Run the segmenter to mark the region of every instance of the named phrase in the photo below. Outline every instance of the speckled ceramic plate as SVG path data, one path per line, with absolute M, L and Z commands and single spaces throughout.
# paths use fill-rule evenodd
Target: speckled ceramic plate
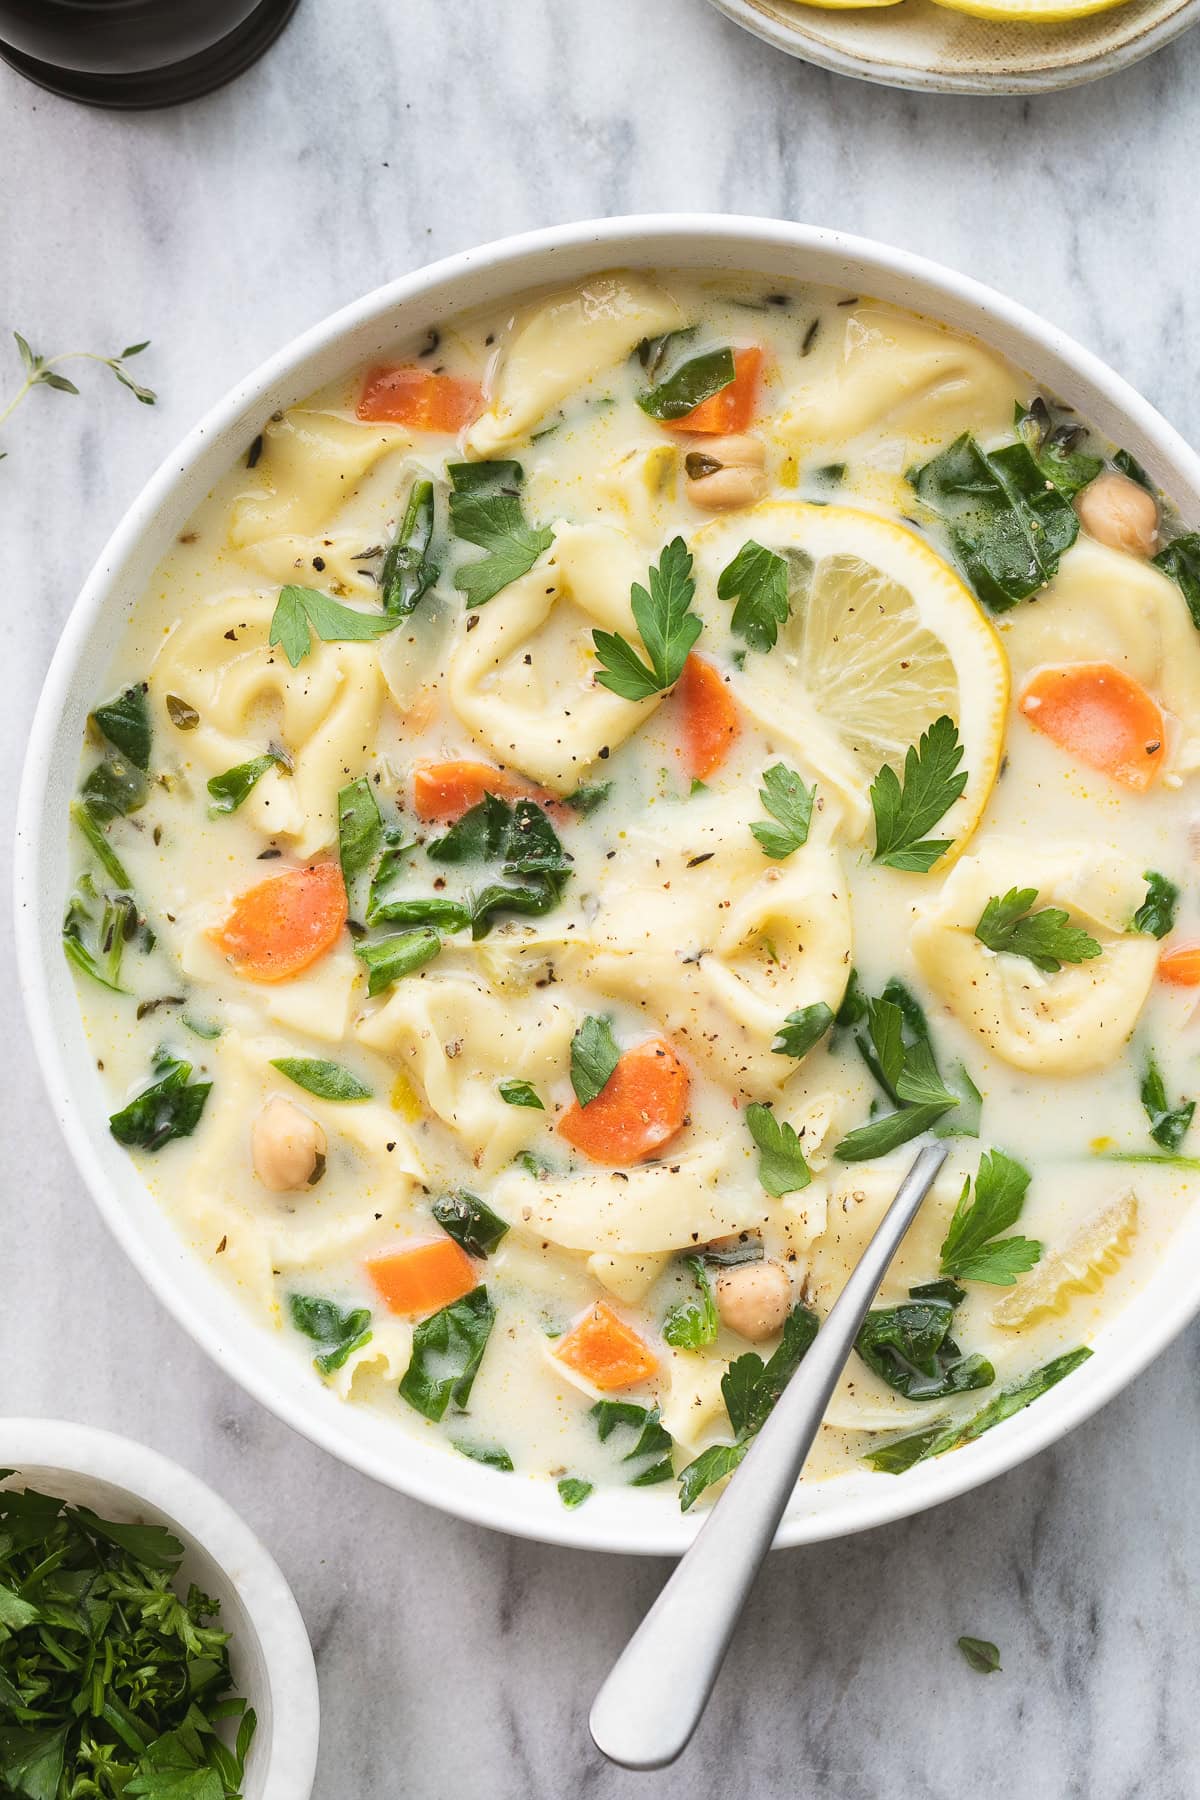
M 1067 23 L 1038 25 L 988 21 L 952 11 L 929 0 L 907 0 L 871 9 L 828 10 L 790 0 L 712 0 L 712 4 L 741 26 L 788 53 L 834 71 L 885 85 L 931 91 L 1005 94 L 1042 92 L 1082 84 L 1131 65 L 1172 40 L 1200 18 L 1200 0 L 1138 0 Z

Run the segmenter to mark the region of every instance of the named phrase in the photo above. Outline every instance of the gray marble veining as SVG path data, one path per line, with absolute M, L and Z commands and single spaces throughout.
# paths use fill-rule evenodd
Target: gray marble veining
M 530 226 L 623 211 L 724 209 L 805 219 L 888 238 L 973 273 L 1040 309 L 1114 363 L 1193 439 L 1200 431 L 1200 224 L 1195 120 L 1200 34 L 1104 84 L 1034 101 L 917 97 L 853 83 L 783 58 L 693 0 L 307 0 L 269 58 L 234 87 L 177 112 L 126 117 L 90 112 L 42 94 L 0 67 L 0 320 L 48 351 L 153 339 L 143 375 L 162 395 L 152 412 L 89 370 L 82 399 L 37 392 L 6 427 L 0 468 L 3 848 L 7 856 L 14 781 L 37 688 L 74 592 L 120 512 L 173 441 L 229 384 L 296 331 L 367 288 L 448 250 Z M 71 1416 L 124 1430 L 176 1456 L 218 1485 L 271 1545 L 294 1586 L 316 1644 L 325 1711 L 318 1800 L 621 1800 L 720 1800 L 734 1788 L 756 1800 L 1189 1800 L 1200 1792 L 1200 1713 L 1194 1699 L 1200 1566 L 1200 1327 L 1190 1332 L 1106 1412 L 1030 1465 L 940 1511 L 860 1538 L 772 1559 L 698 1740 L 675 1770 L 641 1778 L 609 1770 L 589 1747 L 583 1720 L 597 1683 L 664 1576 L 665 1566 L 541 1549 L 440 1517 L 345 1470 L 280 1425 L 217 1372 L 142 1287 L 85 1198 L 48 1115 L 19 1016 L 4 933 L 6 1017 L 0 1056 L 4 1141 L 0 1403 L 5 1410 Z M 953 1646 L 962 1631 L 995 1639 L 1004 1649 L 1003 1676 L 973 1676 Z M 0 345 L 0 394 L 16 385 L 17 363 Z

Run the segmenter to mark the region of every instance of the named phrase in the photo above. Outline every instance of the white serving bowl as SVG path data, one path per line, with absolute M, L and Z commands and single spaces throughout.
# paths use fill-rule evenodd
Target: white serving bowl
M 691 1542 L 700 1519 L 679 1514 L 672 1489 L 598 1491 L 574 1513 L 563 1509 L 552 1484 L 494 1472 L 418 1439 L 377 1413 L 340 1403 L 282 1337 L 254 1319 L 176 1234 L 107 1128 L 109 1105 L 82 1029 L 72 978 L 60 945 L 60 924 L 68 878 L 68 817 L 85 720 L 131 610 L 173 536 L 274 410 L 291 406 L 347 368 L 421 340 L 430 324 L 545 283 L 568 283 L 610 267 L 680 266 L 826 284 L 912 308 L 985 339 L 1138 458 L 1191 520 L 1200 518 L 1200 461 L 1171 427 L 1117 375 L 1059 330 L 986 287 L 908 253 L 837 233 L 788 223 L 720 216 L 669 215 L 576 224 L 517 237 L 456 256 L 383 287 L 306 332 L 237 387 L 196 427 L 153 477 L 105 547 L 65 627 L 35 716 L 21 791 L 16 854 L 17 961 L 30 1025 L 55 1112 L 83 1176 L 113 1232 L 160 1299 L 221 1367 L 279 1416 L 339 1458 L 403 1492 L 482 1524 L 542 1540 L 621 1552 L 679 1553 Z M 896 1478 L 865 1470 L 799 1490 L 776 1541 L 785 1546 L 838 1536 L 911 1513 L 965 1491 L 1022 1461 L 1089 1415 L 1144 1367 L 1200 1309 L 1200 1212 L 1181 1219 L 1174 1248 L 1136 1299 L 1104 1329 L 1091 1361 L 1025 1412 L 968 1446 Z
M 194 1476 L 160 1454 L 126 1438 L 67 1421 L 10 1419 L 0 1421 L 0 1468 L 14 1470 L 4 1488 L 32 1488 L 89 1508 L 114 1522 L 165 1525 L 186 1545 L 178 1582 L 183 1593 L 191 1582 L 220 1603 L 219 1624 L 231 1633 L 230 1658 L 235 1692 L 245 1697 L 257 1714 L 257 1727 L 246 1764 L 245 1800 L 309 1800 L 315 1775 L 319 1733 L 319 1695 L 312 1652 L 300 1612 L 283 1575 L 265 1548 L 225 1501 Z

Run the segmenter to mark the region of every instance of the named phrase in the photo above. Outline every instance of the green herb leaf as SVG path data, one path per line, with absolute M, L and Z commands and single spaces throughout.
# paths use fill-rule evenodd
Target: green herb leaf
M 1180 891 L 1177 885 L 1157 871 L 1148 870 L 1143 873 L 1147 884 L 1146 898 L 1133 914 L 1132 925 L 1134 930 L 1161 939 L 1173 930 Z
M 1038 890 L 1012 888 L 1002 897 L 993 896 L 988 901 L 975 930 L 975 936 L 988 948 L 996 952 L 1025 957 L 1044 973 L 1058 973 L 1064 962 L 1079 963 L 1102 955 L 1102 946 L 1083 929 L 1072 925 L 1066 910 L 1050 907 L 1033 912 Z
M 351 1072 L 340 1065 L 326 1060 L 288 1057 L 272 1060 L 272 1065 L 301 1088 L 317 1097 L 331 1101 L 350 1102 L 373 1098 L 373 1091 Z
M 657 420 L 669 422 L 683 418 L 706 400 L 732 384 L 737 374 L 733 350 L 726 346 L 704 352 L 675 364 L 649 388 L 637 395 L 637 403 L 643 412 Z M 681 334 L 668 334 L 678 343 Z
M 687 1512 L 708 1488 L 723 1479 L 738 1467 L 749 1450 L 752 1439 L 746 1439 L 731 1443 L 718 1443 L 707 1448 L 680 1472 L 678 1488 L 681 1512 Z
M 649 1458 L 660 1458 L 631 1476 L 629 1485 L 638 1486 L 656 1485 L 663 1480 L 672 1478 L 673 1470 L 670 1459 L 673 1448 L 672 1439 L 661 1423 L 658 1408 L 647 1409 L 630 1402 L 600 1400 L 589 1409 L 589 1415 L 595 1422 L 600 1442 L 607 1443 L 613 1432 L 619 1429 L 632 1431 L 637 1434 L 632 1447 L 626 1451 L 622 1459 L 625 1463 L 644 1462 Z
M 296 667 L 310 652 L 312 631 L 323 642 L 370 642 L 394 629 L 399 621 L 397 617 L 361 612 L 347 607 L 318 590 L 295 585 L 282 587 L 270 624 L 268 645 L 282 647 L 292 667 Z
M 579 1105 L 586 1106 L 596 1099 L 605 1087 L 615 1071 L 621 1055 L 607 1017 L 590 1015 L 586 1017 L 572 1038 L 570 1053 L 571 1082 Z
M 508 1452 L 500 1446 L 476 1444 L 456 1438 L 451 1438 L 452 1447 L 465 1457 L 501 1472 L 514 1472 L 514 1464 Z
M 977 1673 L 986 1674 L 993 1672 L 1001 1672 L 1000 1653 L 996 1645 L 988 1641 L 973 1637 L 962 1636 L 957 1639 L 957 1645 L 969 1667 Z
M 1147 1057 L 1140 1088 L 1140 1098 L 1149 1122 L 1151 1137 L 1167 1152 L 1174 1153 L 1178 1151 L 1191 1125 L 1196 1105 L 1195 1100 L 1183 1101 L 1175 1108 L 1170 1108 L 1163 1078 L 1152 1050 Z
M 1200 630 L 1200 533 L 1193 532 L 1177 538 L 1151 559 L 1160 570 L 1176 583 L 1183 595 L 1194 625 Z
M 778 1054 L 785 1054 L 798 1059 L 804 1057 L 826 1034 L 834 1022 L 833 1010 L 825 1002 L 817 1002 L 793 1011 L 786 1016 L 772 1044 L 772 1050 Z
M 1017 1275 L 1033 1267 L 1041 1256 L 1042 1244 L 1019 1236 L 991 1243 L 1020 1217 L 1031 1178 L 1028 1169 L 999 1150 L 983 1154 L 975 1179 L 973 1199 L 968 1177 L 941 1248 L 941 1273 L 954 1279 L 977 1280 L 1011 1286 Z
M 764 807 L 778 823 L 754 822 L 749 829 L 766 855 L 774 860 L 783 860 L 807 842 L 814 799 L 814 790 L 806 786 L 798 774 L 779 763 L 764 772 L 759 797 Z
M 430 551 L 435 522 L 435 501 L 432 481 L 426 479 L 413 481 L 403 517 L 395 536 L 385 555 L 380 578 L 381 597 L 384 613 L 403 618 L 411 614 L 425 594 L 437 581 L 440 570 Z
M 943 1106 L 908 1106 L 900 1110 L 873 1120 L 847 1134 L 836 1147 L 835 1155 L 841 1162 L 854 1162 L 872 1160 L 886 1154 L 932 1129 L 946 1110 Z
M 766 1364 L 756 1352 L 749 1352 L 733 1361 L 720 1383 L 730 1423 L 736 1435 L 736 1443 L 712 1445 L 682 1471 L 679 1478 L 680 1509 L 687 1512 L 704 1490 L 736 1468 L 748 1450 L 752 1437 L 760 1429 L 815 1339 L 820 1324 L 815 1313 L 801 1304 L 791 1308 L 778 1346 Z
M 957 562 L 980 600 L 994 612 L 1004 611 L 1037 591 L 1056 574 L 1061 556 L 1075 541 L 1080 525 L 1070 500 L 1050 481 L 1023 441 L 986 453 L 968 433 L 963 435 L 937 457 L 907 477 L 922 501 L 946 523 Z
M 241 806 L 261 777 L 275 765 L 287 767 L 276 754 L 269 752 L 208 779 L 207 789 L 212 802 L 208 809 L 209 816 L 213 818 L 233 813 Z
M 878 1446 L 867 1453 L 864 1459 L 881 1472 L 900 1475 L 918 1463 L 974 1440 L 988 1430 L 1024 1409 L 1086 1361 L 1093 1353 L 1086 1347 L 1080 1347 L 1058 1357 L 1003 1390 L 961 1427 L 956 1423 L 932 1426 L 919 1433 Z
M 544 1104 L 531 1084 L 522 1080 L 505 1078 L 498 1083 L 498 1091 L 502 1099 L 509 1105 L 545 1111 Z
M 92 904 L 99 900 L 88 876 L 83 876 L 72 896 L 63 922 L 63 949 L 69 961 L 92 979 L 116 993 L 128 992 L 119 984 L 125 946 L 138 935 L 138 908 L 130 895 L 104 896 L 98 922 Z
M 466 595 L 468 606 L 479 607 L 528 571 L 553 542 L 554 534 L 550 528 L 535 528 L 526 521 L 520 496 L 524 473 L 518 462 L 503 462 L 447 465 L 452 487 L 449 503 L 451 528 L 456 537 L 479 547 L 487 553 L 481 559 L 462 565 L 455 574 L 455 587 Z
M 434 1423 L 442 1420 L 451 1403 L 458 1412 L 465 1412 L 473 1383 L 483 1357 L 495 1318 L 495 1310 L 485 1286 L 479 1286 L 419 1324 L 414 1331 L 412 1357 L 408 1368 L 399 1385 L 400 1396 Z
M 143 1090 L 122 1109 L 110 1117 L 110 1132 L 123 1145 L 155 1152 L 174 1139 L 191 1135 L 198 1124 L 212 1086 L 211 1082 L 190 1083 L 192 1065 L 169 1058 L 155 1067 L 159 1078 Z
M 927 873 L 951 845 L 952 840 L 930 840 L 925 835 L 945 814 L 963 792 L 968 776 L 958 767 L 964 755 L 955 723 L 945 714 L 934 721 L 916 745 L 907 750 L 902 781 L 888 765 L 882 768 L 869 790 L 875 819 L 876 843 L 873 859 L 890 867 L 911 872 Z
M 1045 479 L 1064 496 L 1071 499 L 1099 475 L 1104 467 L 1103 459 L 1076 448 L 1087 436 L 1087 428 L 1070 420 L 1055 422 L 1045 400 L 1039 395 L 1027 411 L 1018 404 L 1016 411 L 1016 423 L 1018 434 Z
M 785 1121 L 777 1119 L 771 1108 L 758 1102 L 745 1107 L 746 1124 L 759 1151 L 758 1164 L 758 1178 L 765 1191 L 776 1198 L 801 1190 L 809 1184 L 811 1177 L 798 1136 L 793 1128 Z
M 103 824 L 88 804 L 80 799 L 71 803 L 70 812 L 71 820 L 78 828 L 107 874 L 119 887 L 128 888 L 132 886 L 131 880 L 121 861 L 109 842 Z
M 896 1076 L 894 1085 L 897 1098 L 909 1105 L 932 1106 L 946 1109 L 958 1105 L 958 1096 L 947 1087 L 938 1070 L 931 1044 L 927 1041 L 919 1041 L 903 1050 L 903 1065 Z
M 491 794 L 461 817 L 442 838 L 427 845 L 427 855 L 435 862 L 458 864 L 499 860 L 501 875 L 515 877 L 520 885 L 494 881 L 475 893 L 470 902 L 472 937 L 477 940 L 488 934 L 497 915 L 505 911 L 538 917 L 552 910 L 560 899 L 572 865 L 544 811 L 531 800 L 521 799 L 513 805 Z
M 424 896 L 392 899 L 368 908 L 368 917 L 371 923 L 382 922 L 396 923 L 407 926 L 432 926 L 437 932 L 450 933 L 463 929 L 471 923 L 471 910 L 466 904 L 439 896 L 429 897 Z
M 354 881 L 371 866 L 383 840 L 383 824 L 375 793 L 368 777 L 362 776 L 339 790 L 337 804 L 340 862 L 347 894 L 351 894 Z
M 91 815 L 102 824 L 137 811 L 144 805 L 149 790 L 145 775 L 130 760 L 110 754 L 90 771 L 80 790 L 82 799 Z
M 753 651 L 767 652 L 775 647 L 780 627 L 788 620 L 790 609 L 790 568 L 786 558 L 752 540 L 748 540 L 718 578 L 717 596 L 723 600 L 736 600 L 731 622 L 732 628 Z
M 295 1327 L 321 1347 L 321 1353 L 314 1358 L 315 1367 L 327 1376 L 343 1366 L 351 1355 L 372 1340 L 371 1312 L 364 1308 L 342 1310 L 335 1302 L 323 1298 L 292 1293 L 289 1297 L 290 1316 Z
M 441 953 L 442 939 L 436 930 L 424 928 L 399 933 L 373 942 L 361 942 L 355 945 L 354 954 L 368 970 L 368 995 L 372 997 L 382 993 L 401 979 L 420 970 Z
M 463 1189 L 437 1198 L 432 1207 L 433 1217 L 452 1239 L 470 1255 L 484 1260 L 492 1254 L 510 1228 L 481 1198 Z
M 562 804 L 568 806 L 582 817 L 588 817 L 605 803 L 614 785 L 611 781 L 603 783 L 583 784 L 572 793 L 563 797 Z
M 618 634 L 597 629 L 591 634 L 602 669 L 596 678 L 598 684 L 626 699 L 639 700 L 668 689 L 680 678 L 686 659 L 701 632 L 702 622 L 690 609 L 696 585 L 692 577 L 692 558 L 682 537 L 675 537 L 661 552 L 659 563 L 649 570 L 649 590 L 635 583 L 631 593 L 632 612 L 650 663 L 648 668 L 633 647 Z
M 557 1491 L 565 1508 L 572 1510 L 582 1504 L 594 1490 L 594 1484 L 583 1479 L 572 1477 L 564 1477 L 557 1482 Z
M 855 1348 L 865 1363 L 890 1387 L 912 1401 L 925 1402 L 991 1385 L 995 1378 L 994 1366 L 978 1354 L 964 1355 L 950 1335 L 955 1306 L 942 1298 L 931 1297 L 868 1313 L 855 1340 Z
M 667 1314 L 662 1330 L 663 1339 L 674 1348 L 697 1350 L 716 1341 L 719 1323 L 713 1290 L 703 1259 L 698 1256 L 687 1256 L 685 1261 L 694 1278 L 696 1291 L 692 1296 L 674 1305 Z
M 130 762 L 144 773 L 149 767 L 152 736 L 151 725 L 144 684 L 135 684 L 127 689 L 114 700 L 97 708 L 92 715 L 93 722 L 106 739 Z

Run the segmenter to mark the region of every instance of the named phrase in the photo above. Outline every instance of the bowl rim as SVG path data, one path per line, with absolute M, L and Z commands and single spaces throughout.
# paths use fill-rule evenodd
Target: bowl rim
M 921 298 L 920 308 L 988 341 L 1007 330 L 1103 396 L 1141 452 L 1171 466 L 1176 487 L 1190 488 L 1200 508 L 1200 460 L 1181 437 L 1123 378 L 1057 327 L 984 284 L 911 252 L 827 228 L 731 214 L 666 213 L 582 221 L 518 234 L 446 257 L 373 290 L 305 330 L 229 390 L 165 458 L 113 530 L 70 611 L 47 673 L 30 732 L 18 802 L 14 870 L 17 964 L 26 1017 L 54 1112 L 78 1170 L 109 1228 L 157 1298 L 209 1356 L 270 1411 L 321 1448 L 384 1485 L 474 1523 L 542 1542 L 629 1554 L 682 1554 L 705 1517 L 646 1506 L 630 1527 L 628 1512 L 522 1506 L 514 1480 L 408 1438 L 411 1460 L 358 1441 L 310 1393 L 283 1392 L 266 1363 L 228 1345 L 199 1300 L 142 1238 L 89 1141 L 86 1108 L 71 1077 L 65 1031 L 56 1031 L 49 958 L 44 957 L 40 915 L 47 902 L 57 918 L 62 896 L 38 892 L 44 839 L 64 825 L 49 806 L 48 772 L 70 686 L 86 656 L 90 634 L 110 600 L 113 577 L 192 470 L 250 408 L 312 358 L 411 301 L 448 294 L 479 270 L 508 277 L 502 292 L 513 295 L 552 283 L 553 270 L 522 277 L 524 265 L 562 253 L 591 254 L 590 267 L 672 266 L 672 249 L 690 254 L 698 239 L 732 270 L 728 255 L 809 257 L 854 267 L 854 276 L 928 289 L 938 301 Z M 1144 1369 L 1200 1310 L 1200 1255 L 1194 1284 L 1164 1297 L 1119 1352 L 1096 1356 L 1034 1407 L 963 1448 L 886 1482 L 874 1476 L 865 1492 L 785 1518 L 774 1542 L 778 1548 L 831 1539 L 897 1520 L 951 1499 L 1009 1470 L 1082 1422 Z M 183 1258 L 204 1265 L 181 1237 L 176 1240 Z
M 18 1417 L 0 1421 L 0 1462 L 20 1479 L 25 1468 L 92 1477 L 126 1493 L 133 1508 L 143 1503 L 172 1518 L 189 1542 L 210 1556 L 241 1600 L 261 1652 L 271 1704 L 271 1730 L 261 1800 L 308 1800 L 315 1778 L 319 1744 L 320 1696 L 312 1647 L 299 1607 L 282 1571 L 261 1540 L 223 1497 L 178 1463 L 138 1441 L 96 1427 L 67 1420 Z
M 848 77 L 905 91 L 1003 96 L 1040 94 L 1078 87 L 1123 71 L 1163 48 L 1194 25 L 1200 12 L 1200 0 L 1185 0 L 1137 34 L 1128 36 L 1109 49 L 1096 52 L 1069 65 L 1047 65 L 1025 71 L 966 72 L 945 73 L 915 64 L 902 66 L 833 45 L 812 34 L 800 11 L 793 26 L 760 9 L 754 0 L 709 0 L 714 7 L 741 28 L 785 54 Z

